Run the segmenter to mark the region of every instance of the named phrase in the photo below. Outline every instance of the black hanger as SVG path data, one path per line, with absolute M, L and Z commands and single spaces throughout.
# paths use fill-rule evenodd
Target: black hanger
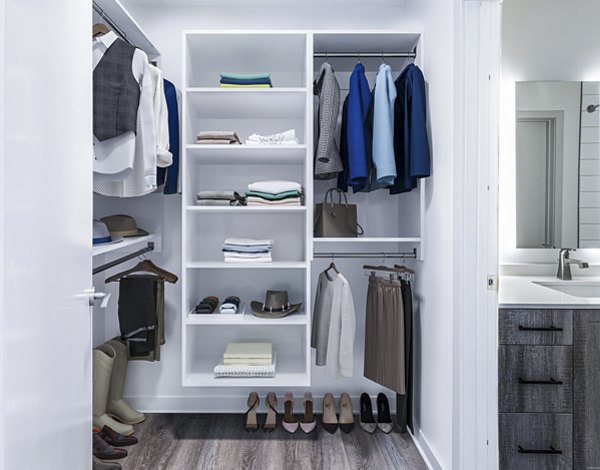
M 105 283 L 115 282 L 131 274 L 138 272 L 149 272 L 155 274 L 160 278 L 170 283 L 175 283 L 178 281 L 178 277 L 174 274 L 161 268 L 156 265 L 150 260 L 143 260 L 137 264 L 137 265 L 130 269 L 112 276 L 106 279 Z

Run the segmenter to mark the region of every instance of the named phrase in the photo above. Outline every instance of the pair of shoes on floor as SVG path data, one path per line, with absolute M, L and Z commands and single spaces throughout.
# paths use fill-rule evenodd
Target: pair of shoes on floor
M 97 459 L 108 460 L 120 459 L 127 456 L 127 451 L 121 447 L 124 447 L 136 444 L 138 441 L 136 437 L 132 436 L 125 436 L 116 432 L 107 426 L 104 426 L 101 430 L 95 429 L 93 436 L 93 454 Z
M 93 425 L 102 428 L 106 425 L 111 428 L 119 434 L 128 436 L 134 434 L 133 424 L 141 423 L 145 419 L 144 415 L 127 404 L 123 399 L 123 395 L 128 361 L 126 345 L 117 339 L 113 339 L 93 350 Z
M 293 395 L 290 391 L 285 394 L 284 405 L 284 417 L 282 422 L 282 426 L 288 433 L 295 433 L 299 428 L 306 434 L 313 432 L 316 428 L 316 419 L 314 415 L 314 404 L 311 392 L 305 392 L 303 400 L 304 408 L 304 417 L 299 421 L 293 416 L 294 399 Z
M 121 465 L 117 462 L 107 462 L 100 460 L 93 456 L 92 461 L 92 470 L 121 470 Z
M 253 432 L 259 429 L 257 411 L 260 401 L 258 394 L 255 392 L 250 392 L 247 403 L 248 409 L 245 414 L 244 429 L 248 432 Z M 270 433 L 276 429 L 277 425 L 277 400 L 275 392 L 269 392 L 266 398 L 267 415 L 261 429 L 266 433 Z
M 378 428 L 383 432 L 387 434 L 393 430 L 394 424 L 391 417 L 390 409 L 388 400 L 385 394 L 379 393 L 377 397 L 377 421 L 375 421 L 372 408 L 371 397 L 366 393 L 362 393 L 360 400 L 360 415 L 359 422 L 361 427 L 368 433 L 374 433 Z
M 351 397 L 346 393 L 341 393 L 339 400 L 340 409 L 339 418 L 336 415 L 335 400 L 331 393 L 325 393 L 323 401 L 323 416 L 322 420 L 324 429 L 331 434 L 335 433 L 339 427 L 344 433 L 350 433 L 354 428 L 354 420 Z

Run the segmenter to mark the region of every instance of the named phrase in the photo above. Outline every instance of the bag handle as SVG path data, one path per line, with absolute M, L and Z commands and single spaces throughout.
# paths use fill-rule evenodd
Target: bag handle
M 337 191 L 338 197 L 338 204 L 342 204 L 342 195 L 344 199 L 344 204 L 347 208 L 348 207 L 348 203 L 346 195 L 343 191 L 338 188 L 331 188 L 325 193 L 324 203 L 327 204 L 329 199 L 331 200 L 330 205 L 333 206 L 334 204 L 333 197 L 333 193 Z

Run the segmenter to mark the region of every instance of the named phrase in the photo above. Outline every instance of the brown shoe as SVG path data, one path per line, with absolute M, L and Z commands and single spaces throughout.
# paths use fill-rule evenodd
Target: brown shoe
M 124 458 L 128 455 L 126 450 L 114 447 L 106 442 L 99 434 L 93 434 L 93 455 L 99 459 L 104 460 L 111 460 Z
M 105 425 L 99 433 L 98 432 L 99 436 L 109 444 L 115 447 L 123 447 L 133 445 L 138 443 L 137 437 L 133 436 L 125 436 L 118 433 L 111 428 Z

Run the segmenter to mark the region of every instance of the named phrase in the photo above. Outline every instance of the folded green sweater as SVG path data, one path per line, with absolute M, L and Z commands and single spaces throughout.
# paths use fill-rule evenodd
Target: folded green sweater
M 282 200 L 290 198 L 296 198 L 301 195 L 299 191 L 288 191 L 275 194 L 268 193 L 256 191 L 247 191 L 245 196 L 250 196 L 259 197 L 268 200 Z
M 249 74 L 229 73 L 221 73 L 220 76 L 222 78 L 240 80 L 253 80 L 266 79 L 270 79 L 270 74 L 268 73 Z

